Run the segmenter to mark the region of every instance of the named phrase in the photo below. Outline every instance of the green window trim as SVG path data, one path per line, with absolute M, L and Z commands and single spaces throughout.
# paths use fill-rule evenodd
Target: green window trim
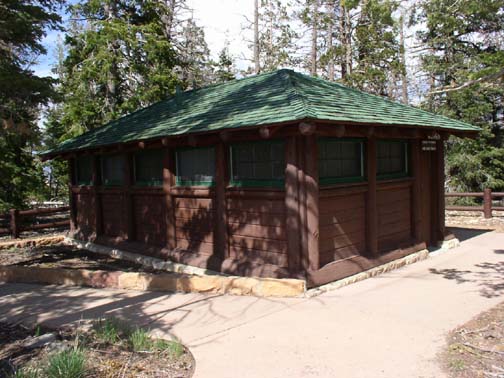
M 259 140 L 255 141 L 234 143 L 229 146 L 230 168 L 230 179 L 229 184 L 231 187 L 246 188 L 283 188 L 285 185 L 285 141 L 282 139 L 276 139 L 272 140 Z M 234 155 L 237 147 L 248 145 L 277 145 L 281 146 L 282 152 L 282 157 L 280 160 L 276 160 L 282 167 L 282 178 L 267 178 L 263 179 L 255 178 L 246 178 L 236 179 L 235 177 L 236 165 L 235 167 L 236 160 Z M 273 164 L 275 160 L 270 160 L 265 162 Z M 254 164 L 256 160 L 251 163 Z
M 213 187 L 215 184 L 215 146 L 204 146 L 202 147 L 183 147 L 175 149 L 175 168 L 176 172 L 175 177 L 175 186 L 188 187 L 196 186 L 199 187 Z M 184 178 L 181 178 L 179 173 L 181 169 L 180 162 L 181 160 L 179 154 L 182 152 L 193 151 L 197 151 L 206 150 L 211 151 L 211 156 L 213 157 L 213 161 L 211 165 L 213 170 L 211 180 L 204 180 L 206 179 L 198 180 Z
M 377 168 L 377 177 L 376 175 L 377 180 L 387 180 L 405 178 L 410 177 L 410 170 L 409 163 L 410 165 L 409 152 L 410 148 L 409 145 L 409 141 L 401 139 L 400 140 L 390 139 L 385 140 L 380 140 L 376 143 L 390 143 L 401 144 L 404 148 L 404 153 L 403 157 L 404 161 L 403 160 L 404 169 L 400 171 L 387 173 L 379 173 Z M 377 164 L 378 166 L 378 147 L 377 149 L 377 157 L 376 155 Z
M 319 146 L 324 143 L 331 142 L 341 143 L 345 143 L 358 142 L 360 149 L 360 175 L 344 176 L 328 176 L 324 177 L 319 175 L 319 183 L 321 186 L 338 184 L 351 183 L 366 182 L 365 165 L 365 138 L 344 138 L 324 137 L 322 138 L 318 138 L 318 142 Z M 320 170 L 320 153 L 319 155 L 319 172 Z M 327 160 L 337 160 L 335 159 L 324 159 Z
M 75 158 L 74 163 L 74 181 L 75 185 L 80 186 L 89 186 L 93 185 L 92 181 L 93 159 L 93 155 L 86 155 Z M 86 179 L 81 178 L 82 169 L 82 163 L 89 165 L 86 169 L 87 169 L 86 175 L 90 177 L 84 178 Z

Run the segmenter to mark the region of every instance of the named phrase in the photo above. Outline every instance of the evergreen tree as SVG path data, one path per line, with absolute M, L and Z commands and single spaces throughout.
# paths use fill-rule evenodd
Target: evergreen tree
M 28 198 L 38 196 L 39 188 L 43 186 L 43 178 L 42 167 L 35 157 L 34 149 L 39 144 L 40 134 L 36 123 L 40 107 L 48 103 L 54 96 L 53 78 L 36 76 L 31 68 L 38 55 L 47 53 L 41 42 L 47 31 L 59 29 L 61 20 L 57 12 L 61 2 L 57 0 L 45 0 L 36 2 L 13 0 L 1 0 L 0 5 L 0 73 L 0 150 L 2 154 L 0 161 L 0 212 L 13 208 L 21 208 L 27 205 Z
M 72 10 L 75 21 L 71 26 L 65 42 L 67 54 L 61 68 L 61 90 L 64 100 L 61 121 L 67 131 L 68 137 L 96 127 L 130 112 L 164 98 L 174 92 L 175 87 L 179 81 L 173 69 L 179 61 L 172 45 L 166 37 L 166 26 L 160 19 L 164 16 L 159 11 L 159 3 L 152 0 L 125 0 L 121 1 L 99 0 L 88 0 L 73 6 Z
M 233 80 L 236 78 L 233 66 L 233 57 L 230 55 L 228 46 L 226 45 L 219 54 L 219 59 L 215 66 L 214 78 L 214 82 L 219 83 Z
M 430 90 L 425 106 L 433 111 L 480 126 L 484 130 L 476 141 L 453 138 L 449 141 L 447 147 L 447 174 L 450 190 L 479 191 L 486 187 L 500 190 L 504 190 L 504 86 L 502 82 L 504 62 L 504 47 L 502 43 L 504 32 L 504 4 L 497 0 L 462 0 L 455 3 L 445 0 L 430 0 L 422 3 L 416 19 L 426 24 L 426 29 L 419 33 L 419 39 L 428 52 L 422 56 L 422 67 L 429 77 Z
M 362 0 L 360 4 L 360 14 L 355 27 L 354 43 L 355 51 L 354 66 L 351 73 L 345 77 L 345 82 L 356 88 L 367 92 L 391 97 L 392 91 L 395 87 L 395 81 L 402 69 L 399 57 L 399 47 L 397 39 L 398 29 L 392 15 L 397 8 L 397 3 L 387 0 L 383 1 L 377 0 Z
M 289 3 L 284 3 L 280 0 L 254 0 L 254 20 L 251 24 L 254 31 L 254 39 L 252 44 L 254 68 L 248 70 L 256 73 L 273 71 L 281 67 L 292 66 L 297 63 L 295 42 L 297 35 L 291 24 L 291 17 L 289 14 Z

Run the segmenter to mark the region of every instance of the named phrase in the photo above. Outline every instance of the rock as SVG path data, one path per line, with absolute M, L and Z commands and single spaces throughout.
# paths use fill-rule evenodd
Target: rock
M 42 347 L 56 340 L 56 334 L 52 333 L 48 333 L 37 337 L 32 337 L 26 340 L 23 344 L 24 347 L 28 349 L 33 349 Z

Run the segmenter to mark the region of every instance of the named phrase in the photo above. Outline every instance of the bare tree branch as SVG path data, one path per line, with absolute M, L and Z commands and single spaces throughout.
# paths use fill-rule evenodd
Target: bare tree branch
M 429 92 L 430 95 L 435 94 L 446 93 L 460 90 L 468 87 L 475 84 L 483 82 L 488 82 L 499 79 L 504 77 L 504 69 L 502 69 L 495 73 L 483 76 L 477 79 L 471 80 L 466 82 L 459 86 L 453 87 L 445 87 Z

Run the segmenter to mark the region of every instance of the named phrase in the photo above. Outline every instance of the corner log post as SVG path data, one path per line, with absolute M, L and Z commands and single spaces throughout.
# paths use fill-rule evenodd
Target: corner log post
M 229 243 L 227 222 L 226 199 L 225 193 L 228 181 L 228 178 L 226 166 L 226 151 L 225 144 L 221 142 L 216 147 L 216 151 L 215 192 L 215 215 L 216 219 L 215 226 L 215 235 L 216 241 L 214 245 L 214 257 L 221 262 L 229 256 Z
M 444 153 L 444 141 L 442 137 L 441 139 L 436 141 L 437 147 L 437 181 L 436 194 L 437 202 L 436 200 L 437 214 L 437 219 L 438 219 L 436 232 L 438 241 L 443 241 L 445 237 L 445 185 L 445 176 Z
M 71 158 L 68 162 L 68 170 L 69 180 L 68 185 L 69 197 L 70 219 L 70 235 L 73 236 L 76 231 L 76 205 L 74 200 L 73 185 L 76 181 L 75 170 L 75 164 L 76 160 Z
M 306 203 L 306 223 L 307 241 L 308 263 L 308 272 L 312 272 L 316 271 L 320 268 L 319 243 L 319 188 L 317 138 L 314 133 L 305 137 L 306 154 L 305 169 Z
M 173 155 L 173 151 L 165 147 L 163 157 L 163 190 L 165 205 L 166 246 L 170 250 L 176 249 L 175 216 L 174 202 L 171 190 L 175 182 L 175 167 Z
M 134 241 L 136 237 L 135 233 L 136 233 L 135 227 L 133 195 L 132 190 L 132 186 L 134 182 L 134 155 L 131 153 L 126 153 L 125 156 L 126 161 L 125 164 L 125 176 L 123 192 L 125 202 L 126 212 L 127 232 L 126 239 L 129 241 Z
M 411 197 L 412 213 L 411 217 L 412 233 L 415 243 L 419 243 L 424 240 L 422 233 L 422 227 L 421 190 L 421 182 L 422 178 L 421 176 L 420 143 L 421 143 L 419 139 L 414 139 L 411 143 L 412 150 L 411 152 L 413 176 L 414 179 L 412 189 Z
M 100 194 L 98 189 L 101 184 L 100 169 L 100 156 L 94 155 L 93 161 L 92 178 L 92 192 L 94 207 L 94 229 L 95 233 L 94 238 L 98 238 L 102 233 L 103 222 L 102 221 L 102 214 L 101 201 Z
M 286 144 L 285 159 L 286 163 L 285 174 L 285 198 L 286 218 L 285 222 L 286 226 L 287 242 L 288 264 L 289 272 L 292 277 L 296 277 L 299 273 L 301 268 L 300 261 L 300 246 L 301 242 L 300 233 L 300 214 L 299 187 L 298 175 L 299 168 L 297 156 L 297 139 L 294 135 L 287 139 Z
M 377 203 L 377 165 L 376 158 L 377 154 L 376 139 L 372 137 L 367 140 L 367 157 L 368 179 L 367 204 L 366 244 L 368 253 L 371 258 L 378 257 L 378 226 Z

